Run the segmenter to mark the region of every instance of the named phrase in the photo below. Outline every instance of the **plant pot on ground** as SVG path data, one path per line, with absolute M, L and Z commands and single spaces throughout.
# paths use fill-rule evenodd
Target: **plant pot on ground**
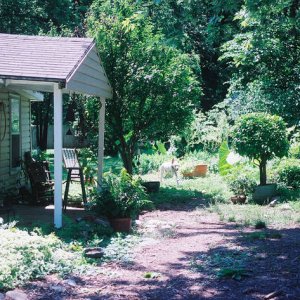
M 246 202 L 247 196 L 245 195 L 235 195 L 237 196 L 232 196 L 230 199 L 233 204 L 244 204 Z
M 106 173 L 103 179 L 103 189 L 99 192 L 95 190 L 93 197 L 93 204 L 91 205 L 91 209 L 100 215 L 105 216 L 109 219 L 111 225 L 115 231 L 129 232 L 131 227 L 131 220 L 137 217 L 141 209 L 152 203 L 148 198 L 140 181 L 131 177 L 125 170 L 122 170 L 119 176 L 111 173 Z
M 232 203 L 237 204 L 242 204 L 246 202 L 247 196 L 247 195 L 252 194 L 254 190 L 256 185 L 256 181 L 252 178 L 249 176 L 245 175 L 241 175 L 235 178 L 232 178 L 232 176 L 228 176 L 229 182 L 229 186 L 230 190 L 234 193 L 234 195 L 231 199 Z
M 202 177 L 206 176 L 208 168 L 208 165 L 206 164 L 199 164 L 195 166 L 193 170 L 193 176 L 198 177 Z
M 198 164 L 195 162 L 187 162 L 189 163 L 185 163 L 180 169 L 180 171 L 183 177 L 189 178 L 194 177 L 202 177 L 206 176 L 208 168 L 208 165 L 206 164 Z

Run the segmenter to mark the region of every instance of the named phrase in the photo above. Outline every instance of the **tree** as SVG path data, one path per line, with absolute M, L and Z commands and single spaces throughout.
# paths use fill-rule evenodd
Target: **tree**
M 260 185 L 266 185 L 267 181 L 267 176 L 266 167 L 267 161 L 275 157 L 282 157 L 288 154 L 289 144 L 287 137 L 286 125 L 281 117 L 264 113 L 252 113 L 241 117 L 236 124 L 233 131 L 233 146 L 240 155 L 249 157 L 251 159 L 258 162 L 260 173 Z
M 224 44 L 222 60 L 228 60 L 228 65 L 234 74 L 231 80 L 228 99 L 236 109 L 239 108 L 242 113 L 259 111 L 282 116 L 286 122 L 291 125 L 299 122 L 300 92 L 299 88 L 300 82 L 299 71 L 300 49 L 300 22 L 299 0 L 272 1 L 262 0 L 248 0 L 243 7 L 236 15 L 235 19 L 239 21 L 240 30 L 233 39 Z
M 197 66 L 196 62 L 190 56 L 183 54 L 174 47 L 166 44 L 163 34 L 159 31 L 155 30 L 149 17 L 141 11 L 134 1 L 120 0 L 116 1 L 97 1 L 92 5 L 88 23 L 90 34 L 96 38 L 99 51 L 107 74 L 113 89 L 113 99 L 107 101 L 107 120 L 117 138 L 117 146 L 127 171 L 132 174 L 133 167 L 132 163 L 138 141 L 149 140 L 165 139 L 170 135 L 181 132 L 190 122 L 194 105 L 200 101 L 201 90 L 192 70 L 192 66 Z
M 240 10 L 244 1 L 242 0 L 195 0 L 183 1 L 169 0 L 157 1 L 150 0 L 146 1 L 141 1 L 141 7 L 147 10 L 148 14 L 156 28 L 162 31 L 165 36 L 167 42 L 174 45 L 185 53 L 193 54 L 197 55 L 200 61 L 200 71 L 197 75 L 202 84 L 203 94 L 202 100 L 199 104 L 204 111 L 210 110 L 216 104 L 224 100 L 229 85 L 230 75 L 224 61 L 218 60 L 221 54 L 220 47 L 223 43 L 233 38 L 234 34 L 238 32 L 238 23 L 234 21 L 235 13 Z

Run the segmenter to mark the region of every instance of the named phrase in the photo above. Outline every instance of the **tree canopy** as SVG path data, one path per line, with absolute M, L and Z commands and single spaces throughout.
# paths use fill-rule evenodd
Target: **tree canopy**
M 107 101 L 107 118 L 116 138 L 116 142 L 127 171 L 132 172 L 132 162 L 138 141 L 165 139 L 172 134 L 179 133 L 191 120 L 193 108 L 200 102 L 201 91 L 192 69 L 197 67 L 197 61 L 174 47 L 167 44 L 162 33 L 154 28 L 151 19 L 134 5 L 132 1 L 115 1 L 113 6 L 109 0 L 101 5 L 96 1 L 92 6 L 88 22 L 91 34 L 96 37 L 99 50 L 104 66 L 113 89 L 113 99 Z

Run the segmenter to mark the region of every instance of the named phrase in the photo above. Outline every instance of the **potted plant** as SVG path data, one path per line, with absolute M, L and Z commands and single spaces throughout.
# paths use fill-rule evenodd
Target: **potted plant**
M 242 204 L 246 202 L 247 196 L 247 195 L 252 194 L 256 186 L 256 181 L 250 177 L 245 175 L 241 175 L 236 178 L 229 181 L 229 186 L 230 190 L 235 194 L 232 198 L 231 196 L 231 201 L 235 204 Z
M 279 157 L 280 158 L 288 154 L 289 144 L 287 137 L 286 125 L 281 117 L 264 113 L 252 113 L 240 117 L 235 126 L 233 132 L 233 146 L 240 155 L 249 157 L 251 159 L 258 165 L 260 173 L 260 185 L 255 190 L 253 196 L 253 200 L 260 204 L 266 203 L 268 201 L 276 194 L 276 184 L 267 184 L 267 170 L 266 172 L 267 161 L 275 157 Z
M 94 203 L 92 206 L 93 211 L 95 211 L 99 214 L 108 218 L 114 231 L 129 232 L 131 228 L 132 219 L 137 217 L 141 209 L 152 204 L 138 179 L 133 179 L 132 176 L 127 173 L 126 170 L 122 170 L 119 176 L 109 173 L 105 174 L 104 178 L 103 189 L 99 192 L 95 192 L 94 197 Z

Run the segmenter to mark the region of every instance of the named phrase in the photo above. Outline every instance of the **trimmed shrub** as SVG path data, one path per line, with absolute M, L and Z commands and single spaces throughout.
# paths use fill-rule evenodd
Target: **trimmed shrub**
M 243 116 L 238 120 L 234 128 L 232 136 L 233 136 L 233 148 L 241 155 L 257 161 L 259 163 L 260 177 L 260 184 L 264 186 L 267 182 L 266 164 L 268 160 L 276 157 L 280 158 L 288 154 L 289 144 L 287 137 L 287 132 L 286 125 L 281 117 L 264 113 L 252 113 Z

